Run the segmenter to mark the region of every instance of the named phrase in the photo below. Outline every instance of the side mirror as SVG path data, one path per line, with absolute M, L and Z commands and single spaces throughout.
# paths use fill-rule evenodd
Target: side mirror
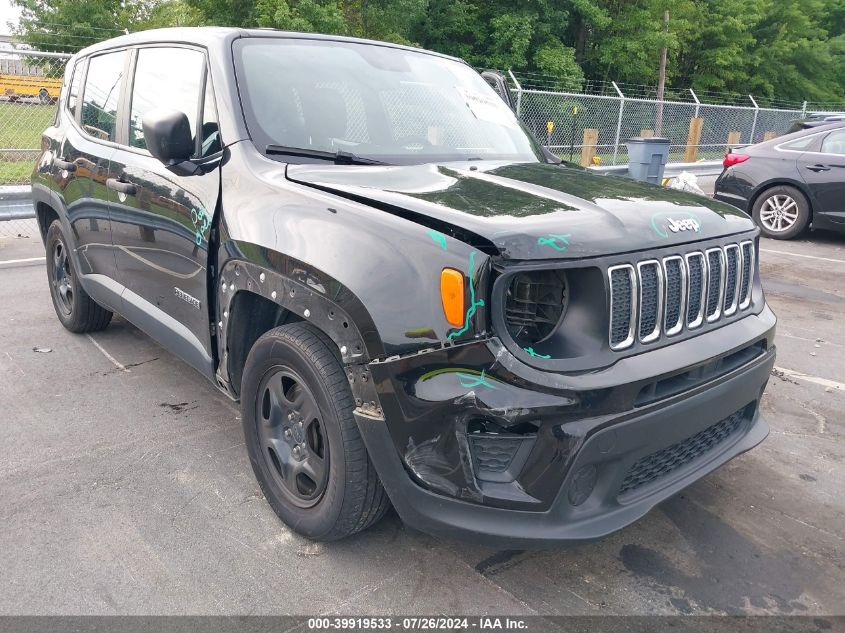
M 156 109 L 146 114 L 142 120 L 143 133 L 147 149 L 157 159 L 168 166 L 174 166 L 189 160 L 194 152 L 194 140 L 192 136 L 188 119 L 186 114 L 177 110 L 163 109 Z
M 512 110 L 515 108 L 511 98 L 510 92 L 507 86 L 507 83 L 503 75 L 497 72 L 491 71 L 485 71 L 481 73 L 482 78 L 492 87 Z

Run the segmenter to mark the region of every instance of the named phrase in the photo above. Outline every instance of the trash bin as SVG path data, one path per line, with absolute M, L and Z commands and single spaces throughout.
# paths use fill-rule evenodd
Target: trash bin
M 661 183 L 668 158 L 670 143 L 669 139 L 658 137 L 635 137 L 627 140 L 628 157 L 629 161 L 628 170 L 630 177 L 639 180 L 657 184 Z

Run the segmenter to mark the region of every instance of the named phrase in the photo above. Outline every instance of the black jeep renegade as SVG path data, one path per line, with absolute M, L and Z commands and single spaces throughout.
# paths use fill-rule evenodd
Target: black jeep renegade
M 110 40 L 81 51 L 68 64 L 55 124 L 47 129 L 31 186 L 46 250 L 53 303 L 61 324 L 75 333 L 103 329 L 116 311 L 242 403 L 244 433 L 252 466 L 269 503 L 289 527 L 313 539 L 337 539 L 364 529 L 393 505 L 405 522 L 430 533 L 518 547 L 598 538 L 631 523 L 661 501 L 761 441 L 769 431 L 758 406 L 774 360 L 775 317 L 765 302 L 758 275 L 756 228 L 742 211 L 704 198 L 559 164 L 532 138 L 490 84 L 460 60 L 403 46 L 346 38 L 255 30 L 207 28 L 148 31 Z

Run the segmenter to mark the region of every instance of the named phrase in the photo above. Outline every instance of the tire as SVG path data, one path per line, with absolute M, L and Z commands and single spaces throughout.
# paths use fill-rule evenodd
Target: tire
M 310 539 L 322 541 L 338 540 L 362 530 L 379 520 L 389 508 L 389 501 L 370 460 L 353 416 L 354 401 L 346 375 L 333 344 L 321 331 L 306 323 L 292 323 L 274 329 L 262 335 L 250 350 L 244 369 L 241 394 L 242 418 L 247 449 L 254 472 L 264 494 L 276 514 L 294 531 Z
M 97 304 L 83 289 L 69 253 L 59 220 L 54 220 L 48 229 L 46 241 L 47 275 L 54 309 L 62 325 L 71 332 L 80 333 L 99 331 L 107 327 L 114 313 Z
M 797 188 L 785 185 L 777 185 L 763 192 L 756 200 L 752 212 L 754 221 L 760 228 L 763 235 L 770 238 L 786 240 L 795 238 L 805 230 L 811 220 L 811 211 L 806 197 Z

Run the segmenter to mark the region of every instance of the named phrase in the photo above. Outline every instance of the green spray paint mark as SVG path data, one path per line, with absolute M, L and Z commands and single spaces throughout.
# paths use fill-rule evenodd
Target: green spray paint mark
M 207 212 L 202 206 L 198 209 L 194 208 L 191 209 L 191 218 L 195 228 L 195 241 L 197 246 L 201 246 L 205 234 L 210 226 L 211 218 Z
M 474 265 L 474 258 L 477 252 L 471 252 L 469 258 L 469 267 L 468 274 L 470 290 L 470 305 L 466 313 L 463 327 L 458 331 L 450 333 L 447 337 L 449 341 L 465 333 L 469 330 L 469 326 L 471 318 L 476 312 L 478 307 L 483 307 L 485 304 L 483 300 L 476 300 L 474 284 L 472 276 Z
M 497 388 L 487 380 L 485 376 L 485 370 L 482 370 L 479 376 L 462 373 L 457 373 L 461 386 L 465 388 L 470 389 L 481 386 L 492 389 Z
M 436 230 L 430 229 L 427 234 L 436 242 L 441 246 L 444 251 L 448 250 L 447 249 L 446 236 Z
M 461 368 L 450 367 L 446 368 L 443 368 L 427 372 L 420 377 L 420 381 L 426 381 L 442 374 L 451 374 L 460 372 L 464 372 L 470 374 L 479 374 L 478 370 L 474 370 L 467 368 Z
M 549 234 L 549 238 L 545 237 L 538 238 L 537 244 L 543 246 L 549 246 L 556 250 L 561 252 L 565 251 L 569 244 L 569 238 L 572 234 Z M 557 243 L 561 241 L 561 245 Z
M 438 339 L 437 335 L 433 329 L 429 327 L 423 327 L 405 331 L 404 334 L 407 338 L 425 338 L 437 340 Z
M 533 348 L 531 347 L 525 347 L 527 348 L 523 348 L 525 352 L 529 354 L 530 356 L 545 359 L 549 359 L 552 357 L 549 355 L 540 354 L 536 352 L 535 352 Z
M 463 387 L 468 388 L 472 388 L 478 386 L 483 386 L 492 389 L 496 389 L 496 387 L 491 381 L 499 381 L 495 378 L 492 378 L 486 375 L 486 370 L 478 371 L 479 370 L 463 367 L 447 367 L 429 371 L 420 376 L 420 382 L 425 382 L 440 375 L 449 374 L 457 375 Z

